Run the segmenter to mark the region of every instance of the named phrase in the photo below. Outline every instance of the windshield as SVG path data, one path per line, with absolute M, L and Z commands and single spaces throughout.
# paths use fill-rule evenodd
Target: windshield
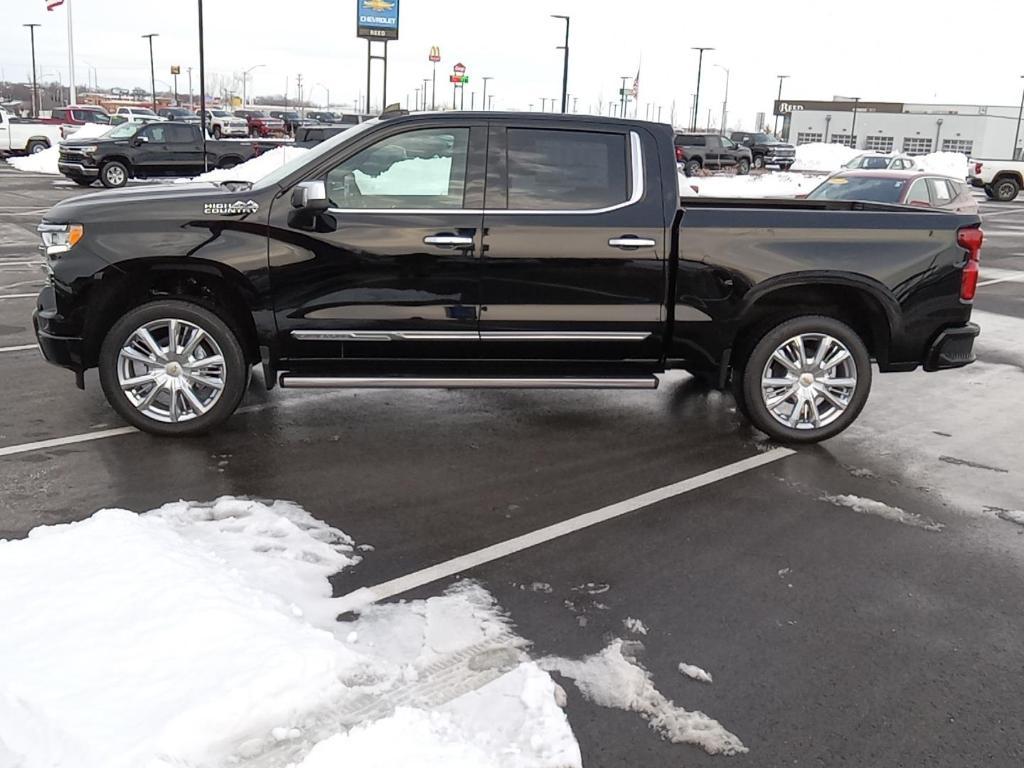
M 776 143 L 778 140 L 774 137 L 768 134 L 764 133 L 755 134 L 753 138 L 756 143 Z
M 186 109 L 169 109 L 164 111 L 171 116 L 188 116 L 192 114 Z
M 305 152 L 301 153 L 258 181 L 254 186 L 268 186 L 277 184 L 300 168 L 307 164 L 316 162 L 319 158 L 332 152 L 336 147 L 377 124 L 379 120 L 371 120 L 352 127 L 345 130 Z
M 105 137 L 118 139 L 129 138 L 133 137 L 136 133 L 145 124 L 141 123 L 126 122 L 112 129 L 105 134 Z
M 267 116 L 266 112 L 256 111 L 251 111 L 247 113 L 249 117 L 256 118 L 266 118 Z
M 225 117 L 230 116 L 228 112 L 221 110 L 213 110 L 208 113 L 215 117 Z
M 844 166 L 850 168 L 875 169 L 888 169 L 890 162 L 890 158 L 883 156 L 862 155 L 855 158 Z
M 84 122 L 88 122 L 100 124 L 108 124 L 112 121 L 109 115 L 101 112 L 88 110 L 81 114 L 81 118 Z
M 150 116 L 156 116 L 152 110 L 147 108 L 142 108 L 134 107 L 129 110 L 133 114 L 145 115 Z
M 300 118 L 298 112 L 285 112 L 281 114 L 282 118 L 291 120 Z
M 851 200 L 886 203 L 899 203 L 907 180 L 875 177 L 858 177 L 836 176 L 827 180 L 808 195 L 808 199 L 839 200 Z

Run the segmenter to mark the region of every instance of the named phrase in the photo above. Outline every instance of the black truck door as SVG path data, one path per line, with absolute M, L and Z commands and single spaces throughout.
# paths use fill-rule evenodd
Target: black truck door
M 287 195 L 275 201 L 270 219 L 269 262 L 280 348 L 284 358 L 329 360 L 371 358 L 460 359 L 474 355 L 478 341 L 479 281 L 486 123 L 466 121 L 426 127 L 399 126 L 356 145 L 332 167 L 305 180 L 323 180 L 331 204 L 312 229 L 296 220 Z
M 187 175 L 203 172 L 201 136 L 200 130 L 195 126 L 172 122 L 168 122 L 162 126 L 165 134 L 168 156 L 165 161 L 167 170 L 177 175 Z
M 515 360 L 578 359 L 598 361 L 655 360 L 660 356 L 666 272 L 665 226 L 657 158 L 645 157 L 642 130 L 618 123 L 595 121 L 567 128 L 551 122 L 525 119 L 493 124 L 489 134 L 481 319 L 481 350 L 486 357 Z

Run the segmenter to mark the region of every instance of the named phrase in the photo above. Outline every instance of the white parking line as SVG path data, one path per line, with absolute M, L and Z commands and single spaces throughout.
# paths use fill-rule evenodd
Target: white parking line
M 40 294 L 36 293 L 14 294 L 4 295 L 0 295 L 0 299 L 16 299 L 35 298 Z
M 0 448 L 0 457 L 14 455 L 39 450 L 92 441 L 120 435 L 130 434 L 139 431 L 133 427 L 122 427 L 111 429 L 84 433 L 46 440 Z
M 334 604 L 339 613 L 362 609 L 369 605 L 441 579 L 463 573 L 473 568 L 655 504 L 793 455 L 795 451 L 785 448 L 776 448 L 771 450 L 601 508 L 415 572 L 375 586 L 356 590 L 337 599 Z
M 23 345 L 4 347 L 0 347 L 0 353 L 13 352 L 32 350 L 38 349 L 38 344 L 29 344 L 27 345 Z

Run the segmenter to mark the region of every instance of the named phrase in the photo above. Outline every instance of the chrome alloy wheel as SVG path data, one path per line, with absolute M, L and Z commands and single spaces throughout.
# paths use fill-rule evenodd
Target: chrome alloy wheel
M 113 166 L 104 170 L 104 175 L 109 183 L 114 186 L 119 186 L 125 183 L 126 179 L 125 172 L 119 167 Z
M 180 319 L 159 319 L 147 323 L 131 333 L 118 353 L 117 371 L 118 383 L 131 405 L 148 418 L 162 422 L 174 423 L 191 420 L 208 412 L 216 403 L 224 390 L 227 372 L 222 350 L 212 336 L 197 325 Z
M 762 371 L 761 390 L 764 405 L 775 420 L 792 429 L 810 430 L 825 427 L 840 417 L 850 404 L 857 387 L 857 370 L 852 354 L 842 342 L 828 334 L 806 333 L 789 339 L 776 348 Z

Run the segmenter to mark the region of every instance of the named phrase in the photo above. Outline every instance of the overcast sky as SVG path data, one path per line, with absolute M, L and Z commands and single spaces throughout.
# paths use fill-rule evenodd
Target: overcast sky
M 726 76 L 720 66 L 730 68 L 729 124 L 752 127 L 756 111 L 770 112 L 780 73 L 792 76 L 784 85 L 784 99 L 828 99 L 837 94 L 872 100 L 1010 105 L 1020 101 L 1024 60 L 1014 65 L 1013 30 L 1024 28 L 1024 0 L 896 0 L 875 4 L 795 0 L 791 2 L 662 0 L 627 3 L 604 0 L 480 0 L 474 1 L 401 0 L 400 40 L 389 45 L 388 101 L 404 102 L 430 73 L 429 46 L 440 45 L 443 59 L 438 66 L 438 101 L 452 99 L 448 77 L 455 62 L 463 62 L 471 79 L 464 98 L 468 109 L 473 91 L 480 106 L 481 76 L 490 76 L 495 108 L 523 109 L 560 96 L 563 22 L 549 17 L 552 12 L 572 16 L 569 89 L 581 112 L 616 99 L 621 76 L 640 74 L 640 116 L 645 117 L 647 104 L 660 105 L 666 122 L 675 101 L 677 123 L 687 120 L 697 77 L 697 55 L 690 46 L 716 47 L 705 55 L 700 108 L 702 124 L 710 109 L 715 125 L 720 121 Z M 226 77 L 258 64 L 251 87 L 259 94 L 283 93 L 286 77 L 293 98 L 297 73 L 304 75 L 307 98 L 323 102 L 327 86 L 334 104 L 351 104 L 365 89 L 366 41 L 355 38 L 356 0 L 205 0 L 207 71 Z M 93 70 L 100 86 L 148 87 L 148 47 L 141 34 L 159 32 L 154 42 L 157 80 L 170 82 L 170 65 L 198 68 L 195 0 L 69 0 L 73 3 L 77 81 L 84 83 Z M 37 58 L 40 75 L 58 72 L 67 83 L 66 17 L 64 7 L 47 13 L 44 0 L 5 0 L 0 36 L 0 64 L 5 78 L 24 81 L 30 74 L 29 35 L 22 23 L 37 22 Z M 380 70 L 374 69 L 374 101 L 380 103 Z M 187 92 L 187 78 L 182 76 L 178 88 Z

